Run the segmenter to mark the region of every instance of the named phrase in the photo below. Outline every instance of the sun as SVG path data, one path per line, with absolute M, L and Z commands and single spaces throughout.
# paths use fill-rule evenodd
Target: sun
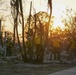
M 59 20 L 55 20 L 53 26 L 52 25 L 53 29 L 55 29 L 59 27 L 62 29 L 66 28 L 65 27 L 63 23 Z

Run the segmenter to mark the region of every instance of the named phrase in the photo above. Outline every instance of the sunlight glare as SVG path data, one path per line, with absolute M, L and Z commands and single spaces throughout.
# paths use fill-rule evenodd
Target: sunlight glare
M 53 26 L 54 29 L 57 29 L 55 28 L 60 27 L 62 29 L 66 28 L 65 27 L 63 23 L 58 20 L 55 20 Z

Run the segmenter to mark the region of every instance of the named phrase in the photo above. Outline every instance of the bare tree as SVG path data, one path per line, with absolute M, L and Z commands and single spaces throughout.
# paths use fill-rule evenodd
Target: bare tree
M 63 23 L 65 24 L 66 29 L 68 32 L 68 36 L 74 38 L 72 39 L 76 39 L 76 35 L 75 37 L 76 31 L 76 20 L 75 22 L 76 18 L 76 12 L 71 9 L 66 8 L 66 13 L 65 11 L 66 17 L 66 19 L 63 19 Z
M 11 10 L 14 20 L 14 37 L 15 35 L 15 28 L 16 30 L 17 36 L 20 49 L 20 51 L 22 55 L 23 60 L 24 62 L 27 61 L 26 51 L 25 48 L 26 50 L 25 46 L 24 33 L 24 18 L 23 13 L 22 0 L 11 0 L 11 6 L 12 12 Z M 19 24 L 18 20 L 19 20 L 23 23 L 21 23 L 22 25 L 22 49 L 21 47 L 19 38 L 18 33 L 18 27 L 17 29 L 18 25 L 18 22 Z M 21 18 L 22 19 L 20 19 L 20 18 Z
M 51 18 L 52 14 L 52 0 L 48 0 L 48 6 L 50 9 L 50 15 L 49 20 L 47 24 L 47 34 L 46 32 L 47 36 L 46 34 L 46 40 L 44 48 L 46 45 L 48 36 L 50 23 Z

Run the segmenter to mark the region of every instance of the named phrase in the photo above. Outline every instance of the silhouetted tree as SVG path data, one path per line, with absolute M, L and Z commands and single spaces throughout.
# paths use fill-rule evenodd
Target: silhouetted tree
M 76 55 L 76 48 L 75 50 L 76 42 L 76 20 L 75 22 L 76 16 L 76 12 L 71 9 L 66 8 L 66 13 L 65 11 L 66 15 L 66 19 L 63 20 L 64 23 L 66 28 L 66 37 L 69 41 L 70 45 L 69 43 L 69 50 L 71 58 L 72 58 L 73 55 Z M 73 43 L 74 49 L 71 49 L 71 46 Z
M 24 18 L 23 13 L 22 0 L 11 0 L 11 5 L 12 13 L 14 20 L 14 32 L 15 34 L 15 30 L 16 28 L 16 32 L 17 36 L 19 45 L 21 54 L 22 54 L 23 61 L 26 62 L 27 60 L 26 51 L 25 46 L 24 33 Z M 22 26 L 22 49 L 21 47 L 19 38 L 18 33 L 18 29 L 19 19 L 22 23 L 21 22 Z M 21 19 L 20 20 L 20 18 L 21 18 Z M 14 36 L 15 36 L 15 35 L 14 34 Z
M 65 11 L 66 17 L 67 18 L 63 20 L 63 24 L 64 23 L 66 28 L 64 29 L 66 29 L 68 33 L 67 32 L 68 37 L 71 37 L 76 40 L 76 35 L 75 37 L 76 31 L 76 23 L 75 19 L 76 15 L 76 12 L 75 12 L 71 9 L 66 8 L 66 13 Z

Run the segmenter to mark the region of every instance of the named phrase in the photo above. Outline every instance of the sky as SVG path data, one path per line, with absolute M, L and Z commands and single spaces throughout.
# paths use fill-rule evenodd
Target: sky
M 53 7 L 52 5 L 53 9 L 53 10 L 52 14 L 53 12 L 52 16 L 53 14 L 57 19 L 58 17 L 59 22 L 60 21 L 60 17 L 63 13 L 63 11 L 64 11 L 66 7 L 71 8 L 75 10 L 76 10 L 76 0 L 52 0 Z M 30 5 L 30 1 L 32 1 L 33 5 L 33 7 L 36 11 L 37 12 L 42 11 L 46 11 L 47 13 L 47 0 L 26 0 L 27 1 L 23 0 L 24 5 L 23 3 L 24 12 L 24 16 L 25 14 L 26 18 L 29 13 Z M 0 12 L 0 18 L 2 15 L 5 19 L 4 23 L 2 23 L 6 25 L 6 29 L 8 30 L 13 27 L 12 26 L 11 24 L 12 22 L 10 15 L 9 17 L 6 17 L 6 16 L 11 14 L 10 11 L 11 13 L 10 8 L 10 0 L 1 0 L 6 3 L 2 4 L 4 5 L 0 5 Z M 20 31 L 21 31 L 20 27 L 19 30 Z M 3 10 L 1 10 L 1 9 L 5 9 Z M 4 11 L 6 10 L 7 8 L 7 11 Z M 56 24 L 58 22 L 57 20 Z M 32 13 L 34 12 L 33 10 Z M 11 23 L 10 21 L 11 19 Z M 12 30 L 13 30 L 13 29 L 12 28 Z

